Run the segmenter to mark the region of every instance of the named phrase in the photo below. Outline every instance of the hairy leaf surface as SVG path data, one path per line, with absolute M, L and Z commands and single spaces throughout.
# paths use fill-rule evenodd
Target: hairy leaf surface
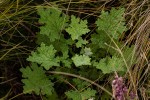
M 82 20 L 78 18 L 76 18 L 76 17 L 72 15 L 71 18 L 71 23 L 67 29 L 65 30 L 72 36 L 70 37 L 74 40 L 77 39 L 84 34 L 88 33 L 90 30 L 88 28 L 87 24 L 87 20 Z
M 120 58 L 118 58 L 114 56 L 112 58 L 108 57 L 102 59 L 98 62 L 96 62 L 95 61 L 94 66 L 96 66 L 96 68 L 102 70 L 103 73 L 105 74 L 110 73 L 116 71 L 126 71 L 123 65 L 124 65 L 124 63 L 122 59 Z
M 102 30 L 104 31 L 113 38 L 116 39 L 118 39 L 121 34 L 126 30 L 126 28 L 124 20 L 125 20 L 123 16 L 125 9 L 123 8 L 119 8 L 118 10 L 114 8 L 113 7 L 110 11 L 110 13 L 103 11 L 102 10 L 101 14 L 96 22 L 97 26 L 98 26 L 98 30 Z
M 20 70 L 22 73 L 22 77 L 25 79 L 22 79 L 23 84 L 24 82 L 23 91 L 24 93 L 28 93 L 31 94 L 33 90 L 35 93 L 35 94 L 39 95 L 41 92 L 43 95 L 48 94 L 46 95 L 51 95 L 53 90 L 53 84 L 48 78 L 45 74 L 45 72 L 42 67 L 38 67 L 37 64 L 33 63 L 32 63 L 31 67 L 27 66 L 26 68 L 21 68 Z
M 80 37 L 78 39 L 78 43 L 77 41 L 76 46 L 78 48 L 83 46 L 81 45 L 84 45 L 88 43 L 88 41 L 84 40 Z
M 53 66 L 59 66 L 60 59 L 57 57 L 55 57 L 55 55 L 56 51 L 52 45 L 48 46 L 45 46 L 45 44 L 43 42 L 40 47 L 38 47 L 36 52 L 31 52 L 31 55 L 33 56 L 29 56 L 27 59 L 28 61 L 35 62 L 39 64 L 41 64 L 41 66 L 42 66 L 47 70 L 48 70 Z
M 76 54 L 72 59 L 74 63 L 78 68 L 78 66 L 87 65 L 91 65 L 91 61 L 90 63 L 91 58 L 89 56 L 83 55 L 78 55 Z
M 73 100 L 85 100 L 90 99 L 90 98 L 95 96 L 96 92 L 96 91 L 90 88 L 87 88 L 86 90 L 79 92 L 81 91 L 77 91 L 71 90 L 65 93 L 67 96 L 69 98 Z
M 68 22 L 68 17 L 59 10 L 60 9 L 54 8 L 47 8 L 39 7 L 38 9 L 38 13 L 40 16 L 39 22 L 45 24 L 45 25 L 40 27 L 40 34 L 41 34 L 45 35 L 49 37 L 50 41 L 55 41 L 56 39 L 60 39 L 60 34 L 61 30 L 63 30 L 65 28 L 66 24 L 67 20 Z

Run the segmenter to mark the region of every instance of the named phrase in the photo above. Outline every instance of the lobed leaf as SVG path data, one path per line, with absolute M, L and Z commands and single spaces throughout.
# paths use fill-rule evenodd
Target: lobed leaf
M 65 93 L 67 96 L 69 98 L 73 100 L 85 100 L 90 99 L 90 98 L 95 96 L 96 92 L 96 91 L 90 88 L 87 88 L 86 90 L 79 92 L 81 91 L 77 91 L 71 90 Z
M 102 59 L 98 62 L 94 62 L 93 66 L 96 66 L 96 68 L 102 70 L 102 71 L 104 74 L 111 73 L 115 71 L 121 71 L 125 72 L 126 70 L 123 65 L 124 65 L 124 63 L 122 59 L 120 58 L 118 58 L 114 56 L 112 58 L 108 57 L 106 57 Z
M 85 46 L 84 51 L 84 55 L 89 56 L 91 56 L 93 54 L 90 48 L 86 48 Z
M 57 57 L 55 57 L 55 55 L 56 51 L 52 45 L 48 46 L 45 46 L 45 44 L 43 42 L 40 47 L 38 47 L 36 52 L 31 52 L 31 55 L 33 56 L 29 56 L 27 59 L 28 61 L 35 62 L 39 64 L 41 64 L 41 66 L 42 66 L 47 70 L 48 70 L 53 66 L 59 66 L 60 59 Z
M 87 20 L 82 20 L 78 18 L 76 18 L 76 17 L 72 15 L 71 18 L 71 23 L 67 29 L 66 27 L 66 31 L 71 35 L 72 40 L 80 39 L 78 38 L 84 34 L 88 33 L 90 30 L 88 28 L 87 24 Z
M 40 16 L 39 23 L 45 24 L 45 25 L 40 27 L 40 34 L 47 35 L 45 36 L 49 37 L 50 41 L 52 42 L 56 40 L 60 39 L 60 32 L 65 28 L 67 24 L 66 24 L 68 21 L 68 17 L 64 14 L 57 8 L 47 8 L 39 7 L 37 11 L 38 11 L 38 13 Z
M 91 65 L 91 61 L 90 63 L 91 58 L 89 56 L 83 55 L 77 55 L 77 54 L 73 57 L 72 58 L 72 59 L 74 63 L 78 68 L 78 66 L 87 65 Z
M 98 34 L 92 34 L 91 37 L 92 44 L 96 44 L 97 46 L 97 47 L 101 48 L 105 48 L 108 47 L 104 44 L 107 43 L 111 42 L 110 39 L 104 31 L 102 31 L 98 30 L 98 32 L 97 30 Z
M 39 95 L 41 92 L 44 96 L 45 94 L 47 95 L 51 95 L 53 91 L 53 84 L 48 78 L 45 74 L 45 72 L 42 67 L 38 67 L 38 65 L 34 63 L 32 63 L 31 67 L 27 66 L 26 68 L 21 68 L 20 70 L 22 73 L 22 77 L 25 79 L 22 79 L 23 84 L 24 82 L 23 91 L 24 93 L 28 93 L 31 94 L 33 90 L 35 93 L 35 94 Z
M 117 39 L 118 39 L 121 34 L 127 29 L 125 25 L 125 20 L 123 16 L 125 9 L 123 8 L 119 8 L 118 10 L 114 8 L 113 7 L 110 11 L 110 13 L 103 11 L 102 10 L 101 14 L 96 22 L 97 26 L 98 26 L 98 30 L 102 30 L 112 37 L 112 38 Z
M 78 43 L 77 41 L 76 46 L 77 48 L 82 47 L 83 43 L 84 45 L 88 43 L 88 41 L 84 40 L 80 37 L 78 39 Z

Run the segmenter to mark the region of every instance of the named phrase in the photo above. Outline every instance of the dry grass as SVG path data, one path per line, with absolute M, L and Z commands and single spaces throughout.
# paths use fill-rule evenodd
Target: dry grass
M 150 9 L 148 6 L 150 5 L 150 1 L 149 0 L 145 0 L 138 2 L 136 1 L 138 0 L 132 0 L 131 4 L 130 2 L 127 8 L 127 16 L 129 15 L 131 16 L 129 20 L 128 19 L 128 24 L 131 30 L 130 34 L 129 34 L 127 39 L 126 42 L 129 43 L 134 43 L 135 45 L 135 52 L 137 59 L 137 64 L 133 66 L 132 70 L 130 71 L 132 74 L 134 83 L 136 87 L 135 86 L 135 90 L 141 97 L 140 96 L 139 100 L 148 100 L 149 97 L 147 96 L 150 96 L 147 92 L 148 91 L 150 91 L 150 87 L 146 86 L 146 85 L 150 78 L 148 77 L 150 77 L 149 70 L 150 72 L 150 67 L 149 63 L 150 63 L 149 59 L 150 43 L 150 37 L 149 39 L 150 33 Z M 130 84 L 131 88 L 134 86 Z M 143 90 L 144 88 L 144 92 Z
M 3 100 L 10 96 L 18 94 L 17 92 L 20 91 L 21 87 L 21 84 L 19 83 L 20 77 L 18 77 L 19 75 L 19 71 L 18 69 L 22 66 L 26 66 L 26 62 L 25 60 L 27 55 L 30 51 L 31 47 L 26 45 L 30 43 L 30 42 L 33 37 L 33 35 L 30 28 L 34 25 L 33 24 L 31 21 L 28 20 L 32 19 L 34 20 L 36 19 L 28 16 L 34 13 L 33 8 L 32 6 L 29 6 L 30 2 L 31 1 L 29 1 L 23 5 L 21 0 L 15 0 L 17 1 L 10 2 L 4 5 L 1 5 L 0 8 L 0 64 L 0 75 L 2 78 L 1 77 L 0 82 L 1 90 L 0 99 Z M 22 29 L 28 33 L 24 33 L 21 31 Z

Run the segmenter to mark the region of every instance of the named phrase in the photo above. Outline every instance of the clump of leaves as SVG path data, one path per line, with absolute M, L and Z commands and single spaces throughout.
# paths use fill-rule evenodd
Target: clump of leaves
M 115 47 L 115 43 L 111 40 L 116 41 L 117 44 L 122 44 L 119 42 L 119 38 L 123 32 L 127 30 L 125 24 L 125 20 L 123 16 L 125 8 L 114 9 L 116 8 L 111 9 L 110 13 L 108 12 L 102 11 L 96 22 L 95 22 L 97 26 L 96 33 L 92 33 L 88 41 L 84 38 L 90 30 L 88 27 L 88 21 L 85 19 L 81 19 L 73 15 L 69 16 L 66 15 L 56 8 L 49 8 L 39 7 L 37 11 L 40 16 L 39 23 L 45 24 L 40 27 L 40 31 L 37 35 L 37 43 L 41 45 L 35 50 L 37 51 L 31 52 L 31 56 L 28 57 L 27 60 L 33 63 L 31 67 L 21 68 L 21 72 L 23 73 L 22 77 L 25 78 L 21 81 L 24 83 L 24 93 L 31 93 L 31 91 L 35 92 L 39 96 L 40 92 L 44 95 L 50 95 L 54 93 L 56 96 L 58 90 L 54 90 L 53 81 L 59 79 L 59 77 L 56 78 L 56 75 L 50 76 L 45 75 L 45 71 L 64 71 L 72 73 L 73 72 L 82 75 L 86 77 L 90 75 L 92 71 L 97 73 L 92 73 L 92 78 L 103 75 L 112 73 L 116 71 L 119 72 L 126 72 L 126 68 L 123 59 L 127 60 L 126 56 L 132 49 L 126 45 L 126 51 L 122 51 L 124 57 L 120 56 L 117 51 L 109 47 Z M 68 99 L 77 100 L 86 100 L 91 98 L 95 98 L 97 93 L 96 89 L 91 87 L 88 83 L 75 78 L 63 77 L 60 78 L 69 81 L 73 81 L 72 85 L 78 89 L 73 89 L 65 88 L 63 92 Z M 107 55 L 102 56 L 103 53 Z M 119 45 L 120 49 L 122 45 Z M 89 69 L 93 69 L 90 72 Z M 108 44 L 109 46 L 105 45 Z M 36 65 L 39 64 L 39 66 Z

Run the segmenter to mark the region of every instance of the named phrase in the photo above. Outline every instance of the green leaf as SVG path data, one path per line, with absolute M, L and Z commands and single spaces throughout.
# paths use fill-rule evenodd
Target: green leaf
M 77 41 L 76 46 L 77 48 L 82 47 L 83 44 L 87 44 L 88 42 L 89 41 L 83 40 L 80 36 L 78 39 L 78 43 Z
M 101 14 L 96 22 L 97 26 L 98 26 L 98 30 L 102 30 L 104 31 L 113 38 L 116 39 L 118 39 L 121 34 L 127 29 L 125 26 L 125 22 L 124 22 L 125 20 L 123 16 L 125 9 L 123 8 L 119 8 L 118 10 L 114 8 L 113 7 L 110 11 L 110 13 L 103 11 L 102 10 Z
M 82 98 L 79 92 L 77 91 L 70 90 L 70 91 L 64 93 L 67 95 L 68 99 L 69 98 L 72 100 L 82 100 Z
M 76 18 L 76 17 L 72 15 L 71 18 L 71 23 L 67 29 L 66 30 L 71 36 L 72 40 L 78 39 L 78 38 L 84 34 L 88 33 L 90 30 L 88 28 L 87 24 L 87 20 L 82 20 L 78 18 Z
M 65 67 L 71 68 L 72 61 L 69 59 L 65 59 L 61 60 Z
M 69 98 L 73 100 L 86 100 L 91 98 L 95 96 L 96 92 L 96 91 L 90 88 L 87 88 L 86 90 L 79 92 L 81 91 L 77 91 L 71 90 L 65 93 L 67 96 Z
M 74 78 L 73 81 L 75 85 L 76 85 L 78 90 L 80 90 L 84 88 L 86 88 L 84 87 L 91 85 L 86 81 L 84 81 L 80 79 L 76 78 Z
M 110 41 L 111 43 L 110 39 L 104 31 L 100 30 L 97 31 L 98 34 L 92 34 L 91 37 L 92 44 L 96 44 L 99 48 L 105 48 L 108 47 L 104 44 L 107 43 L 109 44 Z
M 62 36 L 64 35 L 61 35 L 61 39 L 53 42 L 51 43 L 58 52 L 59 52 L 59 51 L 63 53 L 63 55 L 67 53 L 66 52 L 68 53 L 69 49 L 68 45 L 72 45 L 73 43 L 74 42 L 70 39 L 66 39 Z
M 56 92 L 54 91 L 52 95 L 46 95 L 42 97 L 42 100 L 59 100 L 59 98 Z
M 47 95 L 51 95 L 53 90 L 53 83 L 49 80 L 45 74 L 45 72 L 42 67 L 38 67 L 37 64 L 33 63 L 32 63 L 31 67 L 27 66 L 26 68 L 21 68 L 20 70 L 22 73 L 22 77 L 25 79 L 22 79 L 23 84 L 24 82 L 23 91 L 24 93 L 28 93 L 31 94 L 33 90 L 35 93 L 35 94 L 39 95 L 41 92 L 44 96 L 45 94 Z
M 72 60 L 70 58 L 69 60 L 68 51 L 65 52 L 63 52 L 63 57 L 60 57 L 60 61 L 64 64 L 65 67 L 71 68 Z
M 36 44 L 40 45 L 42 42 L 46 45 L 50 45 L 51 43 L 50 39 L 48 39 L 50 38 L 45 35 L 38 33 L 37 32 L 36 37 L 37 39 Z
M 96 66 L 96 68 L 102 70 L 102 71 L 104 74 L 109 73 L 111 73 L 115 71 L 121 71 L 125 72 L 126 70 L 123 65 L 124 63 L 122 59 L 120 58 L 118 58 L 114 56 L 112 58 L 108 57 L 106 57 L 102 59 L 98 62 L 94 62 L 93 66 Z
M 59 41 L 56 41 L 52 43 L 55 49 L 60 53 L 62 53 L 59 58 L 60 58 L 60 60 L 63 64 L 63 66 L 70 68 L 71 66 L 72 61 L 69 57 L 68 52 L 69 54 L 69 45 L 73 44 L 73 41 L 70 39 L 66 39 L 62 37 Z
M 78 68 L 78 66 L 87 65 L 91 65 L 91 61 L 90 63 L 91 58 L 89 56 L 83 55 L 78 55 L 76 54 L 72 59 L 74 63 Z
M 89 56 L 93 54 L 94 53 L 92 53 L 90 48 L 86 48 L 85 46 L 84 51 L 84 55 Z
M 62 34 L 60 40 L 57 40 L 53 42 L 48 41 L 49 39 L 47 41 L 47 37 L 46 36 L 41 34 L 37 34 L 38 38 L 38 42 L 37 40 L 38 44 L 39 44 L 43 42 L 44 42 L 44 45 L 46 42 L 46 45 L 53 45 L 55 50 L 58 50 L 56 51 L 63 54 L 59 56 L 63 56 L 61 57 L 59 57 L 61 62 L 64 64 L 63 66 L 70 68 L 71 66 L 72 61 L 69 57 L 68 59 L 69 55 L 68 57 L 69 45 L 71 45 L 75 42 L 71 39 L 65 39 L 63 35 Z
M 38 13 L 40 16 L 39 23 L 42 23 L 46 25 L 40 27 L 40 34 L 47 35 L 45 36 L 49 37 L 50 41 L 55 41 L 56 39 L 60 39 L 60 32 L 65 28 L 66 24 L 67 20 L 68 22 L 68 16 L 67 18 L 65 14 L 61 14 L 63 13 L 57 8 L 47 8 L 39 7 L 37 11 L 38 11 Z
M 87 88 L 87 90 L 85 90 L 81 93 L 82 99 L 83 100 L 85 100 L 90 99 L 90 98 L 95 96 L 96 92 L 96 91 L 90 88 Z
M 55 57 L 55 55 L 56 51 L 52 45 L 48 46 L 45 46 L 45 44 L 43 42 L 40 47 L 38 47 L 36 52 L 31 52 L 31 55 L 33 56 L 29 56 L 27 59 L 28 61 L 35 62 L 39 64 L 41 64 L 41 66 L 42 66 L 47 70 L 48 70 L 53 66 L 59 66 L 59 63 L 60 61 L 58 57 Z

